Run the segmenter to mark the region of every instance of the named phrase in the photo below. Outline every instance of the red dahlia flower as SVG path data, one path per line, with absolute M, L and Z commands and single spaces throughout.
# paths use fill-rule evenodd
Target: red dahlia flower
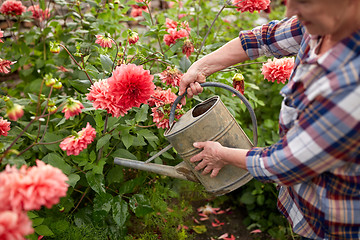
M 257 11 L 263 10 L 267 9 L 270 3 L 270 0 L 232 0 L 233 5 L 234 5 L 238 8 L 235 10 L 239 11 L 244 12 L 248 11 L 252 13 L 252 12 Z
M 2 4 L 0 8 L 0 12 L 5 15 L 9 15 L 13 16 L 20 15 L 24 12 L 26 11 L 26 7 L 22 5 L 22 3 L 21 1 L 11 0 L 7 0 Z
M 175 86 L 173 87 L 179 86 L 179 85 L 181 78 L 184 75 L 179 70 L 175 68 L 171 68 L 169 65 L 166 70 L 159 74 L 159 76 L 162 82 L 166 83 L 168 85 Z
M 157 124 L 155 125 L 159 128 L 169 128 L 169 117 L 172 103 L 174 102 L 177 97 L 172 91 L 171 93 L 171 89 L 163 90 L 161 88 L 157 88 L 152 96 L 151 100 L 149 100 L 149 105 L 151 106 L 155 105 L 156 106 L 151 109 L 152 110 L 153 122 Z M 181 105 L 177 105 L 177 107 L 175 111 L 175 116 L 178 120 L 184 113 Z
M 46 9 L 44 10 L 39 7 L 39 5 L 34 5 L 36 6 L 32 6 L 28 7 L 27 11 L 31 11 L 32 13 L 32 17 L 35 19 L 37 19 L 41 21 L 46 19 L 50 18 L 50 14 L 49 9 Z
M 105 110 L 114 117 L 124 116 L 130 108 L 126 108 L 126 109 L 121 105 L 117 104 L 116 98 L 109 93 L 109 88 L 108 79 L 104 79 L 97 82 L 96 82 L 91 86 L 90 91 L 87 95 L 87 99 L 93 103 L 93 107 L 96 109 L 101 109 Z
M 123 64 L 115 68 L 112 75 L 108 80 L 109 88 L 109 94 L 113 96 L 116 102 L 116 104 L 123 107 L 123 109 L 128 109 L 134 107 L 140 107 L 141 103 L 147 103 L 147 101 L 154 92 L 155 84 L 154 86 L 153 80 L 154 76 L 150 74 L 150 70 L 144 70 L 142 66 L 137 66 L 134 64 Z
M 183 47 L 182 45 L 182 49 L 183 55 L 184 53 L 187 57 L 188 59 L 189 57 L 190 56 L 193 51 L 194 53 L 194 46 L 192 42 L 188 39 L 187 38 L 184 42 Z

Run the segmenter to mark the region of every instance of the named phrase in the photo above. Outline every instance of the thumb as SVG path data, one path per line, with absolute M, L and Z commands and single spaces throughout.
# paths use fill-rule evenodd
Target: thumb
M 204 142 L 194 142 L 193 145 L 195 148 L 203 148 L 205 144 Z

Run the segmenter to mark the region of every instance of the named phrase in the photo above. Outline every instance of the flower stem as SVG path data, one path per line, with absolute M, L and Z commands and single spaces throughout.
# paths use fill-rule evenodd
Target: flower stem
M 109 37 L 114 43 L 115 44 L 117 49 L 115 57 L 112 65 L 111 72 L 113 71 L 114 71 L 114 69 L 117 58 L 119 50 L 118 44 L 116 42 L 113 38 Z M 108 77 L 111 77 L 112 73 L 110 73 L 110 76 Z
M 149 14 L 152 25 L 155 26 L 155 23 L 152 16 L 151 10 L 147 2 L 145 0 L 144 4 L 145 3 L 148 10 L 149 10 Z M 162 48 L 161 41 L 158 34 L 157 33 L 157 38 L 159 45 L 161 53 L 164 55 L 163 49 Z
M 93 83 L 90 77 L 87 72 L 76 60 L 70 52 L 64 45 L 60 44 L 58 45 L 65 49 L 71 58 L 84 73 L 85 73 L 91 84 L 92 86 L 93 84 Z
M 227 5 L 226 1 L 225 3 L 219 11 L 213 21 L 205 36 L 201 45 L 198 51 L 195 61 L 197 60 L 205 43 L 206 40 L 215 22 L 218 18 L 221 13 L 225 8 Z

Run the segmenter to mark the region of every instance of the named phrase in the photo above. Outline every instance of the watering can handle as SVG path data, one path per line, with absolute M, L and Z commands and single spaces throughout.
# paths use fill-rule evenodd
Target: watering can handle
M 207 82 L 199 84 L 203 87 L 219 87 L 230 91 L 242 100 L 249 112 L 252 120 L 253 130 L 253 146 L 257 146 L 258 137 L 257 130 L 257 121 L 255 113 L 247 99 L 238 91 L 234 88 L 228 85 L 222 83 L 214 82 Z M 175 118 L 175 113 L 176 107 L 180 102 L 182 98 L 186 95 L 186 91 L 185 93 L 177 97 L 173 104 L 172 105 L 169 118 L 169 123 L 170 127 L 172 125 Z

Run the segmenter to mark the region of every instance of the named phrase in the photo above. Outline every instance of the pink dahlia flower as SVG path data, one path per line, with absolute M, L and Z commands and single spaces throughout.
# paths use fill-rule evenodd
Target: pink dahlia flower
M 25 164 L 19 170 L 15 166 L 11 167 L 8 165 L 4 171 L 0 173 L 0 200 L 2 203 L 0 207 L 1 211 L 7 210 L 22 211 L 36 210 L 40 209 L 43 205 L 49 208 L 58 203 L 60 198 L 66 195 L 68 184 L 65 182 L 69 179 L 63 174 L 61 170 L 50 165 L 46 165 L 43 161 L 37 160 L 37 166 L 27 168 Z
M 163 41 L 169 46 L 175 43 L 177 39 L 188 37 L 191 30 L 188 23 L 186 22 L 182 22 L 180 25 L 175 21 L 168 18 L 167 17 L 166 22 L 167 30 L 168 34 L 165 34 L 163 38 Z
M 10 120 L 15 121 L 16 121 L 24 115 L 23 107 L 17 104 L 13 104 L 13 106 L 8 108 L 6 114 Z
M 289 77 L 290 77 L 294 64 L 294 58 L 284 58 L 280 59 L 274 58 L 274 60 L 268 59 L 267 63 L 263 64 L 261 71 L 264 76 L 264 79 L 266 79 L 269 81 L 274 82 L 276 79 L 278 84 L 280 82 L 284 84 Z
M 12 62 L 8 60 L 5 60 L 0 58 L 0 73 L 5 73 L 5 74 L 9 73 L 11 68 L 10 65 L 12 65 L 17 62 Z
M 92 143 L 96 136 L 96 132 L 94 128 L 88 123 L 87 122 L 87 126 L 77 133 L 77 136 L 71 136 L 64 139 L 60 144 L 60 148 L 64 151 L 66 151 L 68 156 L 71 155 L 79 155 L 79 153 L 83 150 L 87 148 L 88 144 Z
M 157 124 L 155 125 L 159 128 L 163 128 L 164 129 L 169 128 L 169 117 L 172 103 L 174 102 L 177 97 L 172 91 L 171 93 L 171 89 L 163 90 L 161 88 L 157 88 L 154 93 L 149 103 L 150 106 L 156 106 L 151 109 L 152 110 L 153 122 Z M 177 105 L 177 107 L 175 111 L 175 117 L 178 119 L 182 116 L 184 112 L 183 113 L 182 107 L 181 105 Z
M 159 74 L 159 76 L 162 82 L 166 83 L 168 85 L 175 86 L 173 87 L 179 86 L 179 85 L 181 78 L 184 75 L 179 70 L 175 68 L 171 68 L 169 65 L 166 70 Z
M 0 211 L 0 239 L 5 240 L 21 240 L 25 239 L 25 236 L 33 233 L 34 231 L 32 227 L 32 223 L 29 219 L 26 213 L 19 211 Z
M 34 5 L 36 6 L 32 6 L 28 7 L 27 11 L 31 11 L 32 13 L 32 17 L 35 19 L 41 20 L 39 21 L 45 20 L 50 18 L 50 14 L 49 9 L 46 9 L 44 10 L 39 7 L 39 5 Z
M 0 118 L 0 136 L 7 136 L 8 134 L 9 129 L 10 131 L 10 122 L 9 122 L 6 120 L 2 118 Z
M 96 35 L 96 38 L 95 43 L 99 44 L 101 47 L 106 48 L 106 47 L 110 48 L 112 47 L 112 43 L 113 43 L 112 39 L 103 35 Z
M 171 88 L 167 89 L 168 90 L 163 90 L 159 87 L 158 86 L 156 90 L 155 90 L 153 95 L 149 98 L 148 103 L 150 106 L 161 106 L 167 104 L 173 103 L 175 100 L 177 96 L 171 90 Z
M 24 7 L 21 1 L 11 0 L 6 0 L 1 6 L 0 8 L 0 12 L 5 15 L 9 15 L 13 16 L 20 15 L 27 10 L 26 9 L 25 5 Z
M 3 32 L 4 33 L 1 29 L 0 32 L 0 38 L 4 37 L 3 36 Z M 4 40 L 0 39 L 0 43 L 3 43 L 3 41 Z
M 56 204 L 60 201 L 60 198 L 66 196 L 67 190 L 69 185 L 65 182 L 69 179 L 61 170 L 45 163 L 39 160 L 36 161 L 37 166 L 35 166 L 28 168 L 26 173 L 26 177 L 28 181 L 23 181 L 23 189 L 17 190 L 23 195 L 24 201 L 23 207 L 25 211 L 26 210 L 40 209 L 43 205 L 49 208 Z
M 142 11 L 149 12 L 148 8 L 147 8 L 146 4 L 142 4 L 144 5 L 139 6 L 141 5 L 131 5 L 132 8 L 130 14 L 133 18 L 134 17 L 142 16 Z M 145 1 L 141 0 L 134 0 L 139 3 L 143 3 Z M 150 8 L 150 3 L 148 3 L 148 4 Z
M 244 12 L 248 11 L 252 13 L 252 12 L 257 11 L 263 10 L 267 9 L 270 3 L 270 0 L 233 0 L 232 3 L 238 8 L 235 10 L 239 11 Z
M 153 122 L 157 124 L 155 125 L 159 128 L 161 128 L 166 129 L 170 127 L 169 118 L 170 114 L 171 104 L 169 104 L 159 107 L 153 107 L 151 116 L 153 116 Z M 176 107 L 175 114 L 175 118 L 178 119 L 184 114 L 184 112 L 181 105 L 179 105 Z
M 68 119 L 73 116 L 79 115 L 81 113 L 81 109 L 85 108 L 84 107 L 83 105 L 80 101 L 76 100 L 72 99 L 74 98 L 69 98 L 67 101 L 67 102 L 62 111 L 62 113 L 65 113 L 65 118 Z
M 194 51 L 194 46 L 192 42 L 188 39 L 187 38 L 184 42 L 183 47 L 182 45 L 182 49 L 183 55 L 184 53 L 187 57 L 188 59 L 190 56 Z
M 177 21 L 170 19 L 171 18 L 166 18 L 165 24 L 168 29 L 171 28 L 177 28 L 178 24 Z
M 126 109 L 121 105 L 117 104 L 116 98 L 109 93 L 109 86 L 108 81 L 109 80 L 105 79 L 94 83 L 90 88 L 90 92 L 86 95 L 88 100 L 92 102 L 95 109 L 101 109 L 105 110 L 114 117 L 124 116 L 130 108 L 126 108 Z
M 153 93 L 155 86 L 153 82 L 154 76 L 150 74 L 150 70 L 144 70 L 142 66 L 137 66 L 134 64 L 123 64 L 115 68 L 112 75 L 108 80 L 109 88 L 109 92 L 116 100 L 116 104 L 122 106 L 125 110 L 134 107 L 140 107 L 141 103 L 147 103 L 147 101 Z

